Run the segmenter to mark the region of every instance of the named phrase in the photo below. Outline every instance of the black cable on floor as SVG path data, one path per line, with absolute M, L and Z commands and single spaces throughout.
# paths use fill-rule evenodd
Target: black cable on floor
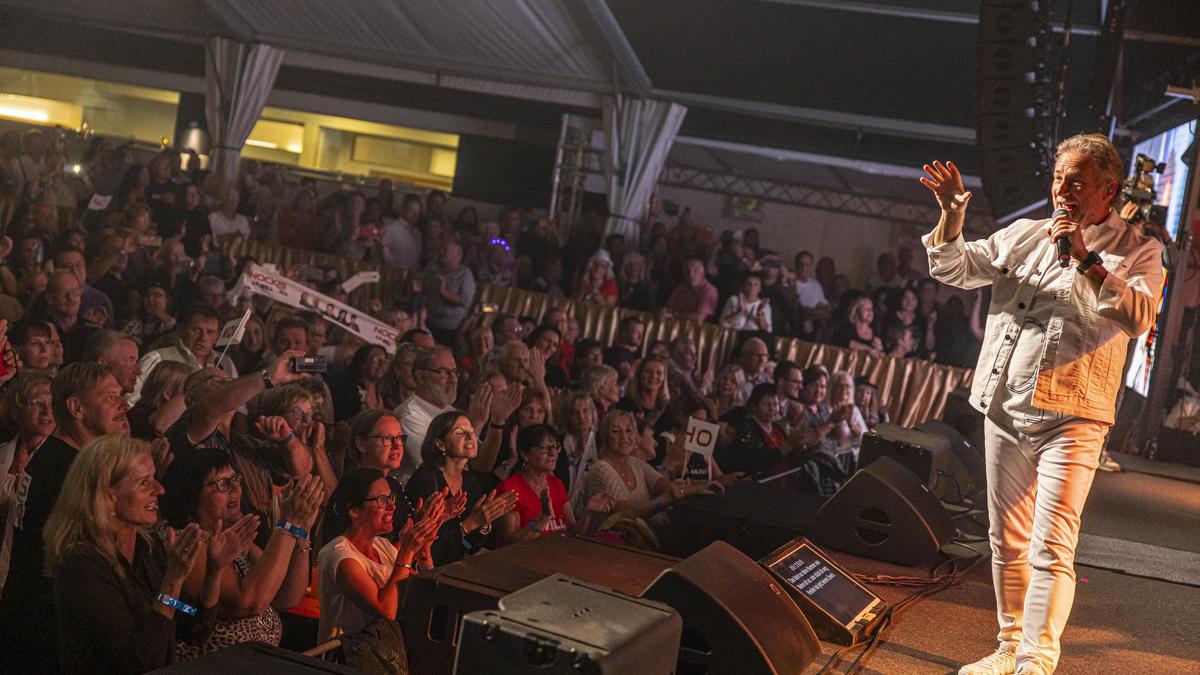
M 861 582 L 875 585 L 906 586 L 917 587 L 921 589 L 889 607 L 875 625 L 867 639 L 845 647 L 832 654 L 817 674 L 829 672 L 835 667 L 852 651 L 863 648 L 843 675 L 850 675 L 860 671 L 864 659 L 877 648 L 885 631 L 891 624 L 895 616 L 921 599 L 944 589 L 956 582 L 986 557 L 978 554 L 972 558 L 950 558 L 936 566 L 930 573 L 930 577 L 912 577 L 881 575 L 853 575 Z M 941 568 L 950 565 L 949 571 L 943 572 Z M 965 566 L 959 568 L 959 562 L 966 562 Z

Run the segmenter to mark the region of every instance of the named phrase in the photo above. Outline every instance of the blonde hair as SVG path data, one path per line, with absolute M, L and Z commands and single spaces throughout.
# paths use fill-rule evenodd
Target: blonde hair
M 141 397 L 152 408 L 156 409 L 167 402 L 169 398 L 183 394 L 183 384 L 192 371 L 191 367 L 182 362 L 162 361 L 146 377 Z
M 641 376 L 648 365 L 655 363 L 661 364 L 664 370 L 664 379 L 654 404 L 654 409 L 661 412 L 670 400 L 670 395 L 667 380 L 671 371 L 669 361 L 659 356 L 650 355 L 642 359 L 630 378 L 626 388 L 626 395 L 636 400 L 643 394 L 641 382 Z
M 117 563 L 116 540 L 117 533 L 116 516 L 112 503 L 115 487 L 131 472 L 138 461 L 150 452 L 150 447 L 145 442 L 122 435 L 106 435 L 93 440 L 79 452 L 66 475 L 59 497 L 46 523 L 43 534 L 45 545 L 45 569 L 51 576 L 63 562 L 72 547 L 77 544 L 87 544 L 99 551 L 112 565 L 118 575 L 123 575 L 122 566 Z
M 855 299 L 851 306 L 848 317 L 851 323 L 857 323 L 862 320 L 862 311 L 865 306 L 869 304 L 874 308 L 872 299 L 866 296 Z
M 635 432 L 637 431 L 637 420 L 633 413 L 627 410 L 613 409 L 606 413 L 600 423 L 599 433 L 597 435 L 599 453 L 602 457 L 608 454 L 608 437 L 610 432 L 617 422 L 619 418 L 628 418 Z
M 571 413 L 579 401 L 585 401 L 591 410 L 593 429 L 596 425 L 596 410 L 590 394 L 586 391 L 574 390 L 559 399 L 554 418 L 559 432 L 565 436 L 571 433 L 569 426 Z
M 1090 159 L 1095 165 L 1097 170 L 1106 181 L 1122 182 L 1123 170 L 1120 156 L 1110 140 L 1104 134 L 1079 134 L 1066 139 L 1059 143 L 1055 152 L 1055 164 L 1065 153 L 1075 153 Z

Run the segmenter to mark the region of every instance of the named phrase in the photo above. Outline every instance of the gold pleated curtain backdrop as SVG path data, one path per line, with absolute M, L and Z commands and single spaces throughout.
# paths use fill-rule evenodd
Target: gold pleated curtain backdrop
M 970 387 L 973 371 L 915 359 L 870 356 L 867 352 L 784 337 L 775 337 L 775 360 L 789 359 L 804 367 L 818 363 L 832 371 L 847 370 L 855 377 L 863 376 L 876 384 L 894 423 L 910 426 L 941 415 L 950 392 L 958 387 Z M 644 345 L 686 334 L 696 341 L 702 368 L 727 362 L 739 337 L 738 331 L 676 318 L 663 318 L 653 314 L 553 297 L 530 291 L 492 286 L 479 282 L 475 301 L 495 303 L 501 312 L 541 319 L 550 308 L 566 307 L 580 323 L 580 337 L 591 338 L 608 345 L 616 336 L 620 320 L 631 313 L 641 316 L 646 324 Z M 242 253 L 262 263 L 274 263 L 282 272 L 294 265 L 336 269 L 344 279 L 360 271 L 378 269 L 381 273 L 380 283 L 366 285 L 354 291 L 353 300 L 361 306 L 375 298 L 403 299 L 410 295 L 411 280 L 419 271 L 390 268 L 373 263 L 352 261 L 343 257 L 262 242 L 246 242 Z

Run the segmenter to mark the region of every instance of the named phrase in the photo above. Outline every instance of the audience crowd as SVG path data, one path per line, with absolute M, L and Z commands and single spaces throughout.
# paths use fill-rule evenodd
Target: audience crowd
M 685 212 L 672 226 L 653 221 L 638 242 L 584 224 L 565 242 L 552 221 L 509 207 L 491 221 L 469 206 L 450 214 L 445 193 L 396 195 L 386 179 L 368 195 L 351 184 L 322 196 L 313 180 L 292 181 L 282 168 L 245 160 L 235 185 L 202 171 L 197 155 L 167 149 L 140 165 L 132 148 L 93 138 L 73 176 L 58 138 L 43 129 L 5 135 L 0 143 L 0 324 L 3 440 L 0 450 L 0 634 L 6 636 L 5 672 L 142 672 L 249 640 L 280 643 L 284 613 L 310 592 L 320 598 L 320 639 L 368 633 L 396 616 L 409 577 L 484 550 L 567 531 L 655 549 L 671 538 L 671 504 L 692 494 L 722 491 L 734 481 L 799 465 L 802 489 L 829 495 L 855 470 L 861 435 L 887 418 L 887 404 L 869 381 L 772 357 L 772 335 L 794 336 L 882 354 L 972 366 L 981 335 L 979 298 L 969 308 L 956 296 L 939 305 L 938 287 L 914 266 L 912 249 L 882 255 L 867 289 L 853 289 L 832 258 L 801 251 L 790 262 L 761 247 L 755 229 L 712 237 Z M 247 240 L 275 241 L 422 273 L 393 297 L 368 302 L 343 290 L 336 271 L 294 267 L 280 273 L 320 294 L 357 307 L 401 333 L 395 348 L 369 344 L 324 318 L 247 292 L 236 282 L 251 259 L 242 252 Z M 687 337 L 647 344 L 644 319 L 627 314 L 612 345 L 586 339 L 571 313 L 557 308 L 538 318 L 506 314 L 476 300 L 480 282 L 723 325 L 742 335 L 730 363 L 700 366 L 697 345 Z M 721 435 L 711 460 L 685 449 L 690 418 L 720 422 Z M 232 347 L 216 346 L 223 324 L 248 313 L 244 336 Z M 325 371 L 297 372 L 297 358 L 323 357 Z

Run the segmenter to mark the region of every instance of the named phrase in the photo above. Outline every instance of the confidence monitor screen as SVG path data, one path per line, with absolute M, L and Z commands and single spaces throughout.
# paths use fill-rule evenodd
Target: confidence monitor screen
M 831 564 L 806 541 L 795 547 L 763 560 L 763 564 L 775 575 L 798 592 L 804 595 L 843 626 L 849 627 L 874 608 L 880 601 L 876 596 L 840 569 Z

